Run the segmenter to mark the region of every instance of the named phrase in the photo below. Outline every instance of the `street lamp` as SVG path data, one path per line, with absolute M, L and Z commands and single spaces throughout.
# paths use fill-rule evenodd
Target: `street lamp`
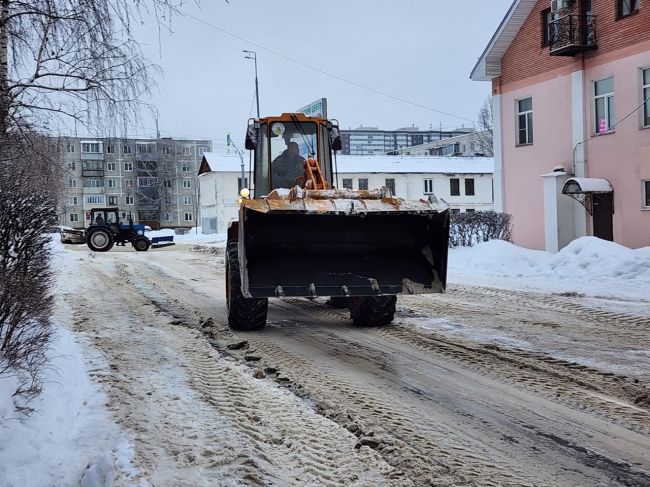
M 256 96 L 257 110 L 257 118 L 260 118 L 259 95 L 258 84 L 257 63 L 256 52 L 248 50 L 241 51 L 246 54 L 245 58 L 254 60 L 255 70 L 255 85 L 256 93 L 255 98 Z

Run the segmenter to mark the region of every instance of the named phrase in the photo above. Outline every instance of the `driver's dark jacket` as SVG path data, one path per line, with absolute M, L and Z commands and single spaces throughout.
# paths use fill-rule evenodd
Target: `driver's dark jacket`
M 299 155 L 294 156 L 292 157 L 286 149 L 282 154 L 277 157 L 272 163 L 272 184 L 273 188 L 290 188 L 294 186 L 295 179 L 303 175 L 304 171 L 304 165 L 305 159 Z

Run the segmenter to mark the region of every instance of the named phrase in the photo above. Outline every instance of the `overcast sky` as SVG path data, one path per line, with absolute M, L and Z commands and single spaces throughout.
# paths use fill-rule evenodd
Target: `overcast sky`
M 278 0 L 202 0 L 200 6 L 186 5 L 183 10 L 194 17 L 175 17 L 172 33 L 163 32 L 160 37 L 153 21 L 144 26 L 141 37 L 146 56 L 162 67 L 163 73 L 152 100 L 159 110 L 159 126 L 163 136 L 213 139 L 217 151 L 224 146 L 227 132 L 237 141 L 242 141 L 248 116 L 254 116 L 254 63 L 244 58 L 243 49 L 257 51 L 261 116 L 274 115 L 293 110 L 321 97 L 327 97 L 329 116 L 339 120 L 342 128 L 355 128 L 361 125 L 391 129 L 415 125 L 422 129 L 470 126 L 491 88 L 488 82 L 470 82 L 469 73 L 509 7 L 511 0 L 467 0 L 463 2 L 435 0 L 330 0 L 326 1 Z M 463 118 L 456 118 L 389 98 L 300 65 L 269 51 L 275 52 L 340 78 Z M 140 128 L 133 128 L 132 136 L 155 136 L 155 123 L 146 116 Z M 206 22 L 235 35 L 229 35 L 200 21 Z

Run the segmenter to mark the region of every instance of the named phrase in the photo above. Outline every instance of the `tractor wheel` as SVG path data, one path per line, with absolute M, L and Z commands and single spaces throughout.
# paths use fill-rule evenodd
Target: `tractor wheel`
M 133 242 L 132 244 L 136 251 L 146 251 L 150 248 L 151 244 L 151 242 L 145 237 L 140 236 L 142 237 L 137 237 Z
M 354 325 L 359 326 L 373 327 L 387 325 L 393 321 L 396 308 L 396 296 L 392 295 L 390 296 L 371 296 L 355 297 L 349 298 L 349 308 L 351 317 Z
M 344 309 L 348 307 L 348 304 L 349 298 L 345 297 L 330 297 L 330 298 L 326 303 L 326 305 L 336 309 Z
M 108 230 L 100 228 L 101 229 L 92 230 L 87 238 L 87 244 L 90 249 L 96 252 L 104 252 L 108 251 L 113 247 L 114 241 L 112 234 Z
M 241 291 L 241 281 L 240 268 L 238 256 L 238 241 L 230 241 L 227 246 L 226 257 L 226 297 L 229 327 L 235 330 L 246 331 L 259 330 L 265 326 L 267 317 L 268 299 L 264 298 L 248 298 L 244 297 Z

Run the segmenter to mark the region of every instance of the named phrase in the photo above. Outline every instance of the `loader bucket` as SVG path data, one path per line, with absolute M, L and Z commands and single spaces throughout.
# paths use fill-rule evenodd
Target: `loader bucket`
M 306 199 L 290 202 L 285 200 L 251 201 L 242 206 L 240 218 L 239 248 L 242 276 L 242 291 L 248 297 L 317 296 L 356 296 L 437 293 L 445 290 L 449 225 L 449 214 L 447 208 L 435 208 L 427 202 L 404 202 L 400 200 L 326 199 Z

